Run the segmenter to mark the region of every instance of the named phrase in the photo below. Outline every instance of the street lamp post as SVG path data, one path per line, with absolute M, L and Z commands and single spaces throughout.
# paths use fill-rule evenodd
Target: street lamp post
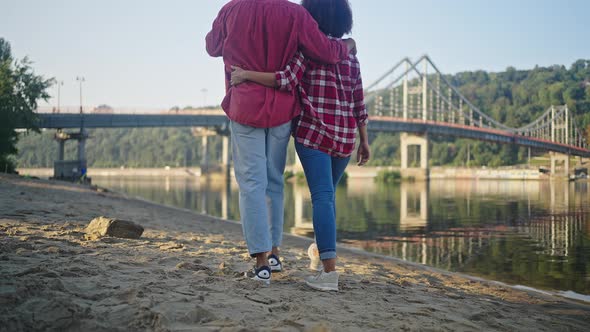
M 80 131 L 78 142 L 78 159 L 79 163 L 78 168 L 79 175 L 82 179 L 86 176 L 86 172 L 87 166 L 86 162 L 85 145 L 86 140 L 88 136 L 84 127 L 84 118 L 85 117 L 81 116 Z M 85 78 L 80 76 L 75 79 L 79 82 L 80 90 L 80 113 L 82 116 L 83 112 L 82 87 L 82 83 L 85 82 Z
M 76 81 L 80 82 L 79 83 L 80 91 L 80 114 L 84 113 L 83 112 L 82 95 L 82 83 L 85 82 L 85 78 L 80 76 L 81 77 L 76 77 Z
M 62 81 L 58 81 L 57 84 L 58 91 L 57 102 L 57 113 L 60 113 L 60 89 L 64 84 L 64 82 Z

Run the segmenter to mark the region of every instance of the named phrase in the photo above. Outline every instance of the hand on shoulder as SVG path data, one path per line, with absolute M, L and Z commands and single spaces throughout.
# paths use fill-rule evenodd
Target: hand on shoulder
M 346 44 L 350 53 L 354 55 L 358 54 L 357 53 L 356 43 L 354 39 L 352 38 L 346 38 L 348 39 L 343 39 L 343 40 Z

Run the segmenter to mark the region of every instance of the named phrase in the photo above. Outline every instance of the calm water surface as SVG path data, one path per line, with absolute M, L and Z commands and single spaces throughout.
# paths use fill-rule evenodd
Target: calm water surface
M 337 188 L 337 225 L 339 241 L 369 251 L 401 258 L 406 260 L 513 284 L 549 290 L 572 291 L 578 294 L 590 295 L 590 186 L 588 182 L 434 180 L 429 183 L 406 183 L 391 185 L 375 184 L 372 179 L 349 179 L 347 184 Z M 237 184 L 190 178 L 146 178 L 94 177 L 93 182 L 98 185 L 156 202 L 189 209 L 224 218 L 239 220 Z M 288 184 L 285 190 L 285 231 L 300 235 L 313 236 L 311 201 L 306 184 Z

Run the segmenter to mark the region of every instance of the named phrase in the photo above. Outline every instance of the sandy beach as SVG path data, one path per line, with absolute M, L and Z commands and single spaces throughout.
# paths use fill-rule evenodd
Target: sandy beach
M 269 288 L 244 278 L 242 274 L 254 264 L 247 254 L 239 224 L 180 209 L 163 206 L 95 188 L 45 180 L 35 180 L 0 174 L 0 331 L 422 331 L 590 331 L 590 305 L 534 292 L 526 292 L 492 282 L 484 281 L 427 267 L 345 249 L 339 250 L 340 293 L 324 293 L 307 289 L 302 280 L 309 273 L 306 249 L 312 240 L 286 235 L 283 248 L 284 272 L 275 275 Z M 133 221 L 146 229 L 139 240 L 104 237 L 96 239 L 85 237 L 84 227 L 98 215 Z

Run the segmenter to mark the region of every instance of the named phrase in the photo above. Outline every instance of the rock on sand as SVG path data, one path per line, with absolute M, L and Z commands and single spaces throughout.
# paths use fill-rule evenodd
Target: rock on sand
M 144 230 L 142 226 L 130 221 L 103 217 L 102 216 L 92 220 L 85 230 L 85 233 L 91 237 L 101 237 L 108 236 L 120 238 L 125 238 L 136 239 L 140 238 Z

